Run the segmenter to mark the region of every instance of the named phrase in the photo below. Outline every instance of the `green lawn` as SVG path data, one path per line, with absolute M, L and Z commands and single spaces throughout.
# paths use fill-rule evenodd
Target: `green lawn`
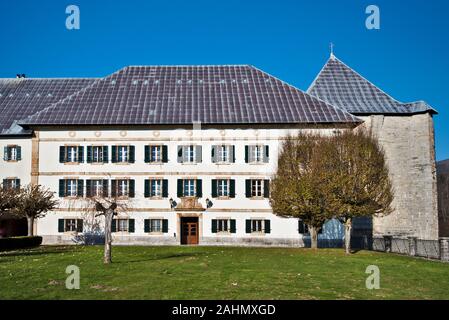
M 113 247 L 113 265 L 102 265 L 102 246 L 60 246 L 56 247 L 42 247 L 30 250 L 0 253 L 0 300 L 5 299 L 449 299 L 449 264 L 389 254 L 361 251 L 346 257 L 342 249 L 320 249 L 316 251 L 309 249 L 275 248 L 201 247 Z M 65 288 L 65 268 L 69 265 L 79 265 L 81 276 L 81 290 L 69 290 Z M 381 290 L 368 290 L 365 286 L 366 277 L 365 270 L 368 265 L 378 265 L 381 273 Z

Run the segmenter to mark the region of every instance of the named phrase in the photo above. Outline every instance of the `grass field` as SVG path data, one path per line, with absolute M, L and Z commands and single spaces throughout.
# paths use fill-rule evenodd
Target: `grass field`
M 102 246 L 61 246 L 57 247 L 42 247 L 29 250 L 0 253 L 0 299 L 282 299 L 449 299 L 449 264 L 402 256 L 365 251 L 360 251 L 347 257 L 341 249 L 320 249 L 316 251 L 309 249 L 213 247 L 113 247 L 113 265 L 102 265 Z M 65 289 L 66 269 L 67 265 L 77 265 L 80 269 L 81 287 L 78 291 Z M 367 290 L 365 284 L 366 277 L 365 270 L 368 265 L 377 265 L 381 271 L 380 290 Z

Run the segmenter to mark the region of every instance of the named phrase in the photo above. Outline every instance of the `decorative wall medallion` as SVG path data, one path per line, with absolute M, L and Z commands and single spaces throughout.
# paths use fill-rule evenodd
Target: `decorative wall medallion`
M 219 130 L 221 131 L 219 132 L 221 136 L 225 136 L 226 134 L 225 130 L 221 129 L 223 130 Z
M 255 129 L 254 131 L 254 135 L 257 136 L 259 135 L 259 130 Z
M 96 131 L 95 134 L 96 137 L 100 137 L 102 134 L 100 131 Z
M 76 132 L 74 131 L 69 131 L 69 133 L 68 133 L 70 137 L 75 137 L 76 136 Z
M 160 136 L 160 132 L 158 131 L 153 131 L 153 136 L 155 137 L 159 137 Z
M 122 130 L 121 132 L 120 130 L 120 136 L 125 137 L 127 136 L 127 131 Z
M 191 137 L 193 134 L 193 132 L 189 130 L 188 132 L 187 130 L 187 135 Z

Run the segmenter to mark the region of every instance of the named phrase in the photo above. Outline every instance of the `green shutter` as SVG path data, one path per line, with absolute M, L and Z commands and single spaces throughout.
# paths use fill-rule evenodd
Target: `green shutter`
M 135 231 L 135 220 L 133 219 L 129 219 L 128 222 L 128 232 L 130 233 L 134 233 Z
M 201 198 L 202 196 L 202 181 L 201 179 L 197 179 L 196 182 L 196 197 Z
M 211 222 L 211 232 L 213 233 L 217 233 L 217 221 L 216 219 L 212 219 Z
M 116 232 L 116 221 L 117 221 L 116 219 L 112 219 L 111 228 L 111 232 Z
M 269 147 L 267 144 L 264 149 L 264 153 L 263 160 L 264 163 L 268 163 L 269 161 Z
M 168 146 L 164 145 L 162 147 L 162 161 L 163 163 L 167 163 L 168 161 Z
M 163 219 L 162 222 L 162 232 L 164 233 L 168 233 L 168 221 L 167 219 Z
M 146 145 L 145 144 L 144 151 L 144 161 L 145 163 L 149 163 L 150 161 L 150 146 Z
M 77 196 L 79 197 L 83 197 L 84 193 L 83 194 L 84 184 L 84 180 L 80 179 L 78 180 L 77 181 Z
M 103 163 L 108 163 L 109 159 L 108 158 L 108 146 L 103 146 Z
M 59 149 L 59 161 L 60 163 L 64 163 L 66 158 L 65 157 L 66 150 L 65 146 L 60 146 Z
M 65 190 L 66 182 L 64 179 L 60 179 L 59 182 L 59 197 L 61 197 L 61 198 L 66 196 Z
M 216 147 L 218 146 L 213 145 L 211 149 L 211 159 L 212 163 L 218 162 L 216 160 Z
M 231 146 L 231 155 L 230 159 L 232 163 L 235 163 L 235 146 L 233 146 L 235 145 Z
M 58 232 L 63 233 L 64 231 L 64 219 L 58 219 Z
M 305 233 L 305 226 L 303 221 L 302 220 L 298 220 L 298 233 L 303 234 Z
M 87 146 L 87 157 L 86 162 L 88 163 L 92 163 L 92 148 L 93 150 L 92 146 Z
M 217 181 L 216 179 L 212 179 L 212 191 L 211 193 L 213 198 L 216 198 L 218 196 L 217 193 Z
M 251 220 L 246 220 L 246 233 L 252 233 L 252 231 Z
M 135 146 L 129 146 L 129 163 L 134 163 L 135 161 Z
M 19 190 L 20 188 L 20 179 L 15 179 L 15 186 L 16 190 Z
M 177 179 L 177 196 L 178 198 L 183 197 L 183 180 L 181 179 Z
M 83 219 L 77 219 L 77 232 L 82 233 L 83 231 Z
M 129 181 L 129 194 L 128 196 L 132 198 L 136 197 L 135 196 L 135 180 L 131 179 Z
M 103 183 L 103 188 L 102 193 L 103 191 L 103 197 L 107 197 L 106 198 L 109 196 L 108 187 L 109 186 L 108 181 L 109 180 L 105 179 L 101 182 Z
M 144 232 L 146 233 L 150 232 L 150 220 L 148 219 L 144 219 Z
M 178 163 L 183 163 L 183 148 L 182 146 L 178 146 L 177 149 L 177 159 Z
M 268 234 L 271 232 L 271 225 L 270 220 L 264 220 L 264 230 L 265 228 L 264 232 Z
M 230 187 L 229 191 L 229 194 L 230 198 L 235 198 L 235 181 L 234 179 L 230 179 L 229 182 L 230 184 L 229 189 Z
M 230 232 L 232 233 L 236 233 L 236 221 L 235 219 L 231 219 L 230 222 Z
M 88 179 L 86 181 L 86 197 L 92 197 L 92 180 Z
M 8 160 L 8 155 L 7 157 L 8 151 L 7 145 L 6 147 L 5 145 L 4 150 L 3 160 L 6 161 Z
M 246 179 L 245 182 L 245 194 L 247 198 L 251 198 L 252 194 L 251 193 L 251 179 Z
M 21 146 L 17 146 L 16 149 L 17 147 L 16 151 L 17 149 L 17 161 L 21 160 Z
M 113 146 L 111 147 L 112 149 L 112 154 L 111 161 L 112 163 L 116 163 L 117 161 L 117 146 Z
M 3 185 L 2 183 L 3 190 L 6 190 L 7 188 L 7 179 L 3 179 Z
M 264 180 L 264 198 L 269 198 L 270 194 L 270 180 Z
M 150 181 L 149 179 L 145 179 L 144 182 L 144 197 L 150 197 Z
M 78 146 L 78 155 L 77 153 L 78 158 L 77 160 L 79 163 L 83 163 L 84 161 L 84 147 L 82 146 Z
M 114 197 L 112 198 L 116 197 L 117 193 L 117 180 L 111 180 L 111 197 Z
M 168 181 L 167 179 L 163 179 L 162 182 L 162 197 L 164 198 L 168 198 Z
M 245 163 L 248 163 L 249 161 L 249 146 L 246 145 L 245 148 Z

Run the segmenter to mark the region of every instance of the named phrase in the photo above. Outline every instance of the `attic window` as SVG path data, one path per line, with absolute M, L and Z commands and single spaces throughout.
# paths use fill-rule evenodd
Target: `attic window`
M 159 84 L 159 80 L 155 80 L 154 82 L 155 84 Z
M 190 84 L 192 83 L 192 80 L 188 80 L 187 83 Z
M 243 79 L 242 83 L 243 82 L 244 83 L 248 83 L 248 80 L 247 79 Z
M 135 85 L 139 82 L 137 80 L 133 80 L 132 84 Z
M 50 97 L 54 96 L 50 93 L 46 96 Z
M 183 82 L 181 80 L 177 80 L 177 84 L 181 84 Z
M 220 80 L 220 84 L 224 84 L 225 82 L 225 80 Z
M 10 94 L 9 97 L 13 97 L 13 94 Z
M 116 84 L 116 80 L 112 80 L 111 83 L 112 84 Z
M 203 80 L 200 79 L 199 82 L 201 85 L 203 82 Z
M 142 83 L 146 85 L 149 83 L 148 80 L 146 80 Z

